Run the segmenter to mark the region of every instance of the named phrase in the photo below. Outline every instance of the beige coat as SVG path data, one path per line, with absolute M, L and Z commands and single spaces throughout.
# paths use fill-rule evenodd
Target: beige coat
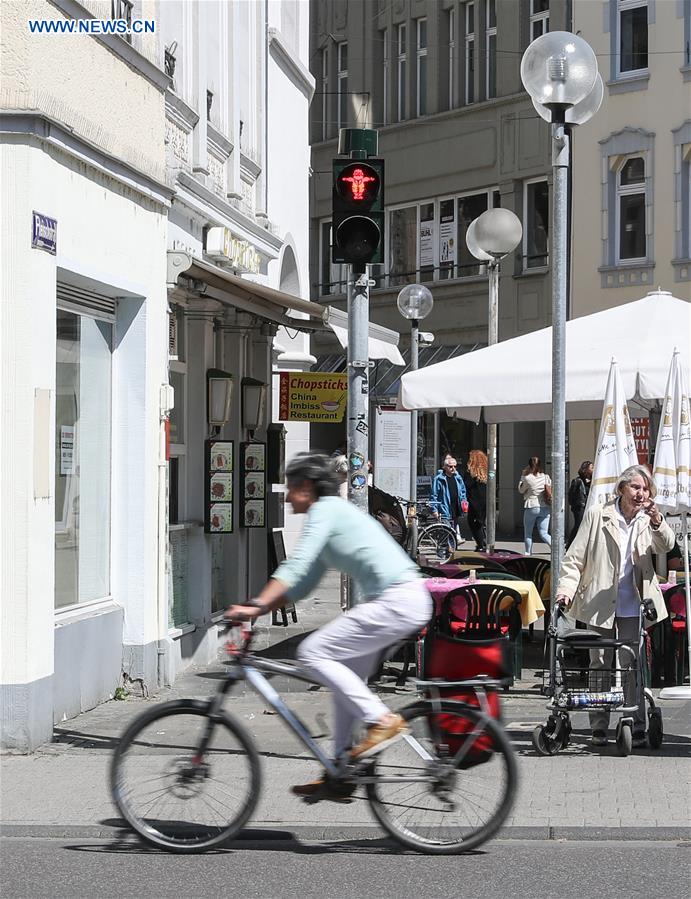
M 575 618 L 587 624 L 610 628 L 614 626 L 620 564 L 619 527 L 614 500 L 604 504 L 596 504 L 587 511 L 577 534 L 563 561 L 556 595 L 564 595 L 574 600 L 570 610 Z M 652 598 L 660 621 L 667 616 L 664 600 L 655 574 L 653 553 L 667 553 L 674 544 L 674 534 L 664 519 L 657 530 L 653 530 L 648 515 L 641 515 L 636 520 L 632 546 L 635 583 L 641 598 Z

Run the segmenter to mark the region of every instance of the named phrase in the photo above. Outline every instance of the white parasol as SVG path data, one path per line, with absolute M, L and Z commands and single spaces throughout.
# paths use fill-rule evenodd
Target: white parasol
M 675 348 L 669 370 L 656 446 L 653 475 L 657 489 L 656 503 L 661 511 L 680 515 L 682 524 L 687 633 L 691 638 L 691 585 L 689 575 L 688 542 L 688 523 L 687 516 L 691 511 L 691 433 L 690 410 L 691 404 L 686 376 L 679 351 Z M 691 699 L 691 685 L 666 688 L 661 691 L 661 698 Z M 689 640 L 689 667 L 691 673 L 691 640 Z
M 636 464 L 638 460 L 626 398 L 617 361 L 612 356 L 605 394 L 604 403 L 591 484 L 586 507 L 589 508 L 597 502 L 604 502 L 613 496 L 616 482 L 623 471 L 630 466 Z

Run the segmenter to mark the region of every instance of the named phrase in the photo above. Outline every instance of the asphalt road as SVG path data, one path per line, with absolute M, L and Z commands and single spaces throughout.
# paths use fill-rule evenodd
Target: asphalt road
M 272 842 L 249 843 L 203 856 L 174 856 L 147 849 L 130 838 L 121 841 L 34 839 L 3 839 L 1 854 L 3 899 L 85 899 L 170 897 L 202 899 L 233 895 L 249 899 L 312 899 L 370 899 L 408 899 L 511 897 L 526 899 L 611 899 L 654 896 L 658 899 L 686 896 L 691 876 L 691 842 L 590 842 L 492 841 L 482 850 L 462 856 L 434 857 L 405 853 L 383 840 L 328 843 Z

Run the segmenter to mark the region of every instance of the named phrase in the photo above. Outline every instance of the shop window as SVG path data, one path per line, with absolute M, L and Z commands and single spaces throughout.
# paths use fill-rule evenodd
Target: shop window
M 643 157 L 637 156 L 624 161 L 616 176 L 617 202 L 617 221 L 616 232 L 618 236 L 617 252 L 616 256 L 618 262 L 646 260 L 646 209 L 645 186 L 645 165 Z
M 536 39 L 549 31 L 549 0 L 530 0 L 530 40 L 532 41 Z
M 417 29 L 416 72 L 416 87 L 417 109 L 417 116 L 421 116 L 426 115 L 427 111 L 427 18 L 421 18 L 416 21 Z
M 174 353 L 169 351 L 169 381 L 174 391 L 174 404 L 169 417 L 169 450 L 170 454 L 169 465 L 169 524 L 177 524 L 185 521 L 186 503 L 185 475 L 186 471 L 186 435 L 185 428 L 187 401 L 186 392 L 187 386 L 186 343 L 187 331 L 183 307 L 175 306 L 171 314 L 176 323 L 175 329 L 176 335 Z
M 389 239 L 388 258 L 389 282 L 390 286 L 397 286 L 415 282 L 417 266 L 417 236 L 418 228 L 417 205 L 390 211 L 389 216 Z
M 55 438 L 55 607 L 60 608 L 105 597 L 110 594 L 111 447 L 112 323 L 58 308 L 57 315 Z
M 523 266 L 525 270 L 545 267 L 548 263 L 549 231 L 549 193 L 547 181 L 540 180 L 524 183 L 523 233 Z

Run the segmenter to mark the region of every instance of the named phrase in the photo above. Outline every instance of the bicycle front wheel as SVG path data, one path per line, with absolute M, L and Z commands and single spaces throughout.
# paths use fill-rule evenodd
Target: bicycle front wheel
M 147 842 L 159 848 L 179 853 L 200 852 L 232 839 L 247 822 L 257 802 L 260 784 L 260 769 L 258 752 L 249 734 L 224 713 L 213 719 L 208 716 L 208 703 L 194 700 L 177 700 L 154 707 L 135 719 L 121 738 L 111 762 L 111 790 L 116 806 L 129 825 Z M 199 751 L 204 742 L 207 749 Z
M 496 833 L 510 812 L 517 784 L 517 768 L 512 747 L 501 725 L 474 708 L 453 700 L 419 702 L 400 711 L 409 725 L 409 733 L 373 757 L 372 769 L 375 779 L 367 785 L 368 798 L 375 816 L 388 833 L 408 847 L 431 854 L 451 854 L 475 848 Z
M 441 523 L 430 525 L 423 529 L 418 538 L 418 552 L 426 557 L 431 561 L 443 562 L 448 560 L 457 547 L 457 537 L 454 529 Z

